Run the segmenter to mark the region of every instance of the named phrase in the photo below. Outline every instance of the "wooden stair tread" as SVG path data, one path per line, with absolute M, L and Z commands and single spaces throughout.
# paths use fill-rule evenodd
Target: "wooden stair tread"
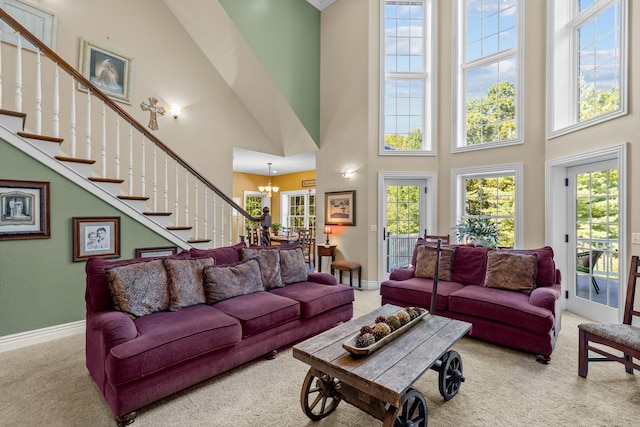
M 167 230 L 175 230 L 173 231 L 180 230 L 190 230 L 193 228 L 189 226 L 170 226 L 165 228 L 167 228 Z
M 187 241 L 189 242 L 187 243 L 206 243 L 212 241 L 209 239 L 192 239 Z
M 27 114 L 22 112 L 17 112 L 12 110 L 0 109 L 0 114 L 2 114 L 17 117 L 26 118 Z
M 105 178 L 97 177 L 89 177 L 88 179 L 91 181 L 95 182 L 114 183 L 120 184 L 124 182 L 124 179 Z
M 118 198 L 125 200 L 136 200 L 145 201 L 149 199 L 149 197 L 141 196 L 133 196 L 123 195 L 119 195 Z
M 170 212 L 143 212 L 144 215 L 151 216 L 169 216 L 173 214 Z
M 62 161 L 78 163 L 90 164 L 94 164 L 96 161 L 94 160 L 77 158 L 62 156 L 55 156 L 56 159 Z
M 60 144 L 65 140 L 61 138 L 60 138 L 42 135 L 33 134 L 24 132 L 17 132 L 18 135 L 24 138 L 36 139 L 39 140 L 51 142 Z

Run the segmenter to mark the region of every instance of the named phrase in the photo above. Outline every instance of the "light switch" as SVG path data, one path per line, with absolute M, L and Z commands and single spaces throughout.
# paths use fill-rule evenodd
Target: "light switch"
M 377 225 L 370 225 L 370 231 L 372 232 L 376 232 L 377 230 Z
M 639 244 L 640 246 L 640 233 L 632 233 L 632 244 Z

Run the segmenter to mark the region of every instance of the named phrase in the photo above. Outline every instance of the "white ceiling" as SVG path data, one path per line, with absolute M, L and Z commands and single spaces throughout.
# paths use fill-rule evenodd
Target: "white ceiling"
M 233 148 L 233 171 L 268 176 L 268 163 L 272 162 L 271 175 L 279 175 L 312 170 L 316 170 L 316 152 L 312 152 L 284 157 L 253 151 L 237 148 Z

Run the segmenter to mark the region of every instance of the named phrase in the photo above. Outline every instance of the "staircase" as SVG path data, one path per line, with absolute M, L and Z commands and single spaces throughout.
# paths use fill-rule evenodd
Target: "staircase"
M 191 247 L 208 248 L 233 244 L 241 240 L 240 231 L 245 229 L 245 221 L 252 221 L 252 217 L 230 198 L 205 178 L 101 91 L 2 9 L 0 9 L 0 18 L 17 33 L 17 44 L 6 42 L 0 38 L 0 137 L 38 160 L 184 249 Z M 8 106 L 3 100 L 3 90 L 15 92 L 13 106 Z M 35 76 L 35 81 L 23 82 L 24 75 Z M 15 64 L 15 75 L 8 74 L 9 64 Z

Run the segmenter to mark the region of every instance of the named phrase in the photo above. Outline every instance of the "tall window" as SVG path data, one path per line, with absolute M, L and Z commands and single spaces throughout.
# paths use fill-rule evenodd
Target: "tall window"
M 521 229 L 521 213 L 520 204 L 522 199 L 520 195 L 522 168 L 521 164 L 500 167 L 459 170 L 452 171 L 454 176 L 454 185 L 456 221 L 469 217 L 482 218 L 489 218 L 498 224 L 500 232 L 498 242 L 499 247 L 515 248 L 520 243 Z
M 457 74 L 455 103 L 456 101 L 454 151 L 517 143 L 521 142 L 521 126 L 522 110 L 520 101 L 522 94 L 519 57 L 522 49 L 520 24 L 522 12 L 521 2 L 517 0 L 457 0 L 455 14 L 457 18 L 456 66 Z
M 435 100 L 435 89 L 432 71 L 435 67 L 433 63 L 435 56 L 432 33 L 435 28 L 434 22 L 435 8 L 433 0 L 382 0 L 381 24 L 382 66 L 382 75 L 381 138 L 380 153 L 392 155 L 425 154 L 433 151 L 435 131 L 433 113 L 433 104 Z
M 283 210 L 283 214 L 282 223 L 286 225 L 290 230 L 295 231 L 301 228 L 309 228 L 313 236 L 315 236 L 316 220 L 316 197 L 314 191 L 299 192 L 283 192 L 281 201 L 282 206 L 286 206 L 286 210 Z
M 549 136 L 553 137 L 626 114 L 627 108 L 626 102 L 627 12 L 627 0 L 550 0 L 549 53 L 549 74 L 551 78 L 548 85 L 549 113 Z

